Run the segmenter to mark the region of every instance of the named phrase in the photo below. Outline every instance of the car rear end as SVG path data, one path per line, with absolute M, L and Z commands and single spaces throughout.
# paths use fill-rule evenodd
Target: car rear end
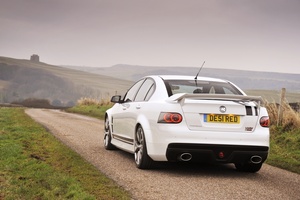
M 171 112 L 172 108 L 178 111 L 179 117 L 177 115 L 173 121 L 166 117 L 165 121 L 160 122 L 157 132 L 160 132 L 160 140 L 164 141 L 167 145 L 166 156 L 168 161 L 189 161 L 219 163 L 235 163 L 237 168 L 243 171 L 248 171 L 255 172 L 259 170 L 263 162 L 267 159 L 269 148 L 269 119 L 267 111 L 263 105 L 263 100 L 259 97 L 247 96 L 237 87 L 229 82 L 209 79 L 198 83 L 193 83 L 194 80 L 188 80 L 186 85 L 184 80 L 177 81 L 165 79 L 166 86 L 170 91 L 170 96 L 167 100 L 168 106 L 165 106 L 165 111 Z M 190 92 L 192 88 L 194 90 L 198 89 L 203 92 Z M 175 123 L 181 116 L 180 123 Z M 182 91 L 187 91 L 190 93 L 179 93 Z

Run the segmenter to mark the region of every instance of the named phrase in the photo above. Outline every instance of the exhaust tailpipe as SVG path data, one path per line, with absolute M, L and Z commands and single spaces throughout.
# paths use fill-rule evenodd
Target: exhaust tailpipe
M 256 164 L 260 164 L 262 161 L 262 157 L 257 155 L 253 156 L 250 158 L 250 163 Z
M 189 153 L 182 153 L 182 154 L 178 156 L 179 161 L 185 161 L 186 162 L 191 160 L 192 159 L 192 155 Z

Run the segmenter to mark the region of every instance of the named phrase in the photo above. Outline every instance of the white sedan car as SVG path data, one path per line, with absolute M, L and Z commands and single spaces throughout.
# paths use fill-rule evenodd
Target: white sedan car
M 234 163 L 238 171 L 255 172 L 259 171 L 263 163 L 267 158 L 269 150 L 269 119 L 267 111 L 263 104 L 261 97 L 248 96 L 239 88 L 229 81 L 213 78 L 185 76 L 164 76 L 147 76 L 136 82 L 127 92 L 123 98 L 118 95 L 112 97 L 111 101 L 115 103 L 113 107 L 107 110 L 105 117 L 104 145 L 107 150 L 117 148 L 134 154 L 136 166 L 141 169 L 151 168 L 155 161 L 170 161 L 218 163 Z

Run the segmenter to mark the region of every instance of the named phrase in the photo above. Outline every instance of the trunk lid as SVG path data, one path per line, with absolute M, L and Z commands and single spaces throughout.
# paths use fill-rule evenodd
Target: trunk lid
M 182 109 L 184 117 L 186 121 L 187 125 L 190 130 L 201 131 L 211 131 L 234 132 L 250 132 L 254 131 L 258 123 L 259 116 L 260 102 L 262 102 L 262 98 L 254 96 L 235 95 L 217 94 L 176 94 L 172 96 L 168 99 L 168 102 L 176 102 L 181 104 Z

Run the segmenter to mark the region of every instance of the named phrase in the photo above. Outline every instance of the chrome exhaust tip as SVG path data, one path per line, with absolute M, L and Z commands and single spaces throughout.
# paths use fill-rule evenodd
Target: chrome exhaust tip
M 189 153 L 182 153 L 182 154 L 178 156 L 179 161 L 185 161 L 186 162 L 191 160 L 192 159 L 192 155 Z
M 256 164 L 260 164 L 262 161 L 262 157 L 257 155 L 253 156 L 250 158 L 250 163 Z

